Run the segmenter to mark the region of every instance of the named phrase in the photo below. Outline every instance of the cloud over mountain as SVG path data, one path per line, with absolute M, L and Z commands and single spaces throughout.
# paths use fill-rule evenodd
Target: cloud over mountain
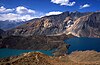
M 7 7 L 1 6 L 0 9 L 0 19 L 1 21 L 10 20 L 23 21 L 31 20 L 31 19 L 35 18 L 39 18 L 44 16 L 55 15 L 63 13 L 59 11 L 54 11 L 46 13 L 39 12 L 25 7 L 23 6 L 19 6 L 15 8 L 9 9 L 5 8 Z
M 85 5 L 80 5 L 80 9 L 86 8 L 91 6 L 88 4 L 83 4 Z
M 28 15 L 23 15 L 11 13 L 7 13 L 9 14 L 4 14 L 0 15 L 0 19 L 1 21 L 10 20 L 23 21 L 29 20 L 34 18 L 36 18 L 32 16 L 27 14 Z
M 71 0 L 51 0 L 52 3 L 58 4 L 62 5 L 71 6 L 75 5 L 76 2 L 75 1 L 71 2 L 69 1 Z
M 53 11 L 45 14 L 47 15 L 45 16 L 53 15 L 57 15 L 63 13 L 59 11 Z

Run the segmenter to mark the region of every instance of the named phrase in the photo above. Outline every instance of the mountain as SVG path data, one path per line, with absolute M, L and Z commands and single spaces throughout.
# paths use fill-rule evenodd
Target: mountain
M 11 23 L 7 22 L 7 23 L 5 22 L 3 26 L 3 22 L 1 25 L 0 23 L 1 28 L 5 28 L 6 29 L 6 26 L 9 30 L 7 30 L 7 32 L 8 36 L 9 35 L 29 36 L 36 35 L 52 35 L 50 36 L 55 35 L 70 34 L 70 33 L 74 35 L 74 36 L 83 37 L 95 37 L 99 38 L 100 36 L 100 12 L 77 12 L 79 11 L 70 12 L 66 11 L 66 12 L 61 13 L 63 14 L 55 15 L 45 16 L 45 17 L 33 19 L 26 22 L 9 22 Z M 10 28 L 13 28 L 11 29 L 9 29 L 10 26 Z
M 2 35 L 5 31 L 1 29 L 0 30 L 0 35 Z
M 76 36 L 81 37 L 95 37 L 100 38 L 100 12 L 94 12 L 88 15 L 84 16 L 83 16 L 79 18 L 75 21 L 74 20 L 74 24 L 70 27 L 67 29 L 67 33 L 68 32 Z
M 11 29 L 22 24 L 26 22 L 27 21 L 19 21 L 11 20 L 8 20 L 4 21 L 0 21 L 0 29 L 7 30 Z
M 76 12 L 70 12 L 66 11 L 66 12 L 61 13 L 63 14 L 56 15 L 46 16 L 41 18 L 30 20 L 31 21 L 27 23 L 20 26 L 17 26 L 17 27 L 10 30 L 8 30 L 8 34 L 17 35 L 27 36 L 34 35 L 48 35 L 61 34 L 66 31 L 66 27 L 70 26 L 71 21 L 73 21 L 73 22 L 78 19 L 78 18 L 82 16 L 88 15 L 93 12 L 85 12 L 83 13 L 75 11 Z M 67 18 L 68 20 L 67 22 L 66 20 Z M 69 24 L 66 23 L 68 22 Z

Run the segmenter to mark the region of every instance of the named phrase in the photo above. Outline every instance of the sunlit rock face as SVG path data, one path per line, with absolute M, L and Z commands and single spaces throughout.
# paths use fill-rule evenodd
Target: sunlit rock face
M 52 21 L 51 21 L 47 19 L 47 20 L 44 21 L 44 27 L 46 28 L 50 28 L 52 25 Z
M 70 17 L 66 17 L 66 19 L 64 21 L 64 26 L 66 29 L 72 26 L 74 23 L 73 19 Z
M 100 12 L 96 12 L 94 13 L 88 14 L 90 15 L 83 16 L 79 18 L 74 22 L 73 26 L 69 27 L 67 30 L 67 32 L 70 32 L 74 35 L 80 37 L 95 37 L 100 38 Z

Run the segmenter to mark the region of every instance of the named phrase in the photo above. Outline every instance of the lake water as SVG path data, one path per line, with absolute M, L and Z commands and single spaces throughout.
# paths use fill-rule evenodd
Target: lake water
M 19 55 L 23 53 L 30 52 L 34 52 L 38 51 L 48 55 L 51 56 L 53 51 L 54 50 L 47 50 L 49 51 L 43 50 L 34 50 L 36 51 L 32 50 L 20 50 L 12 49 L 2 48 L 4 49 L 0 49 L 0 58 L 2 58 L 6 57 Z
M 71 38 L 64 41 L 72 46 L 70 46 L 68 51 L 70 53 L 77 50 L 83 50 L 81 51 L 88 50 L 94 50 L 100 52 L 100 38 L 83 38 L 85 37 L 81 38 L 75 37 L 76 38 Z

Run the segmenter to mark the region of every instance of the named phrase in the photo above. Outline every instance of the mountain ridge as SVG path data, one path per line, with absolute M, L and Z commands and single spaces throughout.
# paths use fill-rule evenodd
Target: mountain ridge
M 17 35 L 27 36 L 34 35 L 50 35 L 62 33 L 66 31 L 66 26 L 67 28 L 70 23 L 70 21 L 74 21 L 81 17 L 82 16 L 88 15 L 93 12 L 83 12 L 85 13 L 81 12 L 83 13 L 79 12 L 75 11 L 77 12 L 71 12 L 65 11 L 67 12 L 63 12 L 62 14 L 57 15 L 53 15 L 47 16 L 40 18 L 30 20 L 30 22 L 27 22 L 27 23 L 12 29 L 8 30 L 8 34 Z M 64 22 L 67 17 L 69 17 L 71 18 L 67 20 L 69 21 Z M 69 24 L 66 23 L 69 22 Z
M 2 21 L 1 19 L 0 24 L 0 29 L 6 30 L 5 31 L 13 28 L 18 26 L 27 22 L 28 21 L 18 21 L 12 20 L 8 20 Z

